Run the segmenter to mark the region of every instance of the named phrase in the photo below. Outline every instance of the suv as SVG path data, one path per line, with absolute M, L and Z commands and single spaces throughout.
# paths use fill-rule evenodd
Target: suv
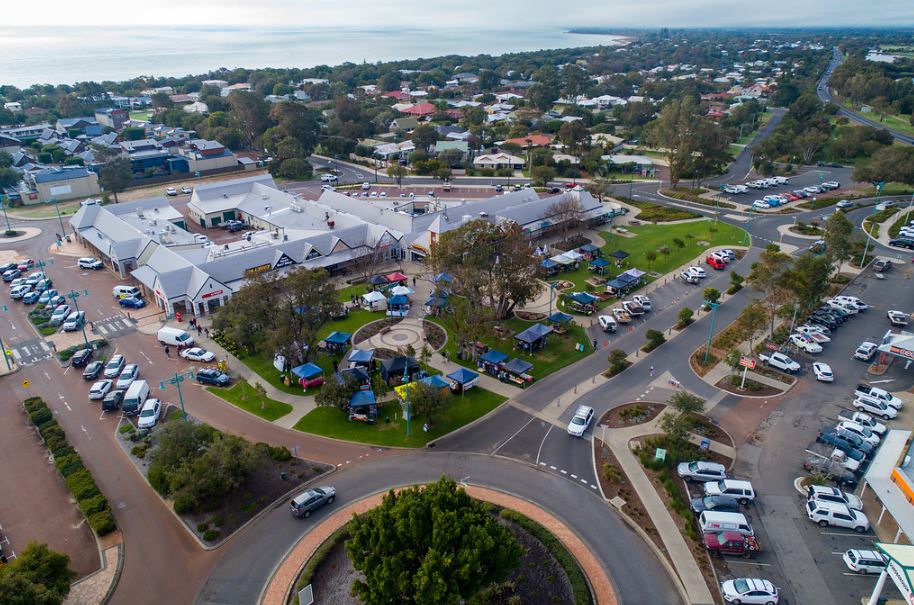
M 702 497 L 692 498 L 690 502 L 690 507 L 693 513 L 698 515 L 705 511 L 722 512 L 739 512 L 739 504 L 737 500 L 729 496 L 704 496 Z
M 736 499 L 740 504 L 745 505 L 754 500 L 755 495 L 754 490 L 750 482 L 746 481 L 729 479 L 725 479 L 717 482 L 709 482 L 704 485 L 704 491 L 707 496 L 729 496 Z
M 210 368 L 206 368 L 196 372 L 196 378 L 198 383 L 219 386 L 227 386 L 230 382 L 230 377 L 226 374 L 216 369 Z
M 680 274 L 680 278 L 684 283 L 691 284 L 699 284 L 699 278 L 686 271 L 682 271 Z
M 71 356 L 70 361 L 71 368 L 72 367 L 78 368 L 86 366 L 91 358 L 93 353 L 92 349 L 85 348 L 87 349 L 81 349 Z
M 889 271 L 892 267 L 892 264 L 890 260 L 880 258 L 875 261 L 873 265 L 873 270 L 876 272 L 881 273 Z
M 885 569 L 887 562 L 884 556 L 879 551 L 850 549 L 843 554 L 843 560 L 850 571 L 860 574 L 879 574 Z
M 77 264 L 79 268 L 84 269 L 90 269 L 95 270 L 102 269 L 103 265 L 101 261 L 96 258 L 92 257 L 83 257 L 78 259 Z
M 816 500 L 828 502 L 833 502 L 846 505 L 848 508 L 859 511 L 863 511 L 863 506 L 859 497 L 840 490 L 834 487 L 830 487 L 817 485 L 810 485 L 807 489 L 807 500 Z
M 106 394 L 102 402 L 102 411 L 114 411 L 120 409 L 123 402 L 125 391 L 123 390 L 113 390 Z
M 309 517 L 312 512 L 325 504 L 330 504 L 334 501 L 336 491 L 334 487 L 328 486 L 324 486 L 310 489 L 297 496 L 291 501 L 290 506 L 291 513 L 296 517 Z
M 714 481 L 719 481 L 726 478 L 726 467 L 719 463 L 700 461 L 680 463 L 677 468 L 678 475 L 686 481 L 699 481 L 703 482 Z
M 730 555 L 741 556 L 748 559 L 761 550 L 755 537 L 751 535 L 746 536 L 737 531 L 721 531 L 723 532 L 706 533 L 702 536 L 705 547 L 710 554 L 716 556 Z
M 594 416 L 594 409 L 588 406 L 580 405 L 569 423 L 567 429 L 568 434 L 577 437 L 581 437 L 587 429 Z
M 816 500 L 807 500 L 805 508 L 807 517 L 821 527 L 835 526 L 851 529 L 860 533 L 864 533 L 869 530 L 870 525 L 868 520 L 862 512 L 850 509 L 846 504 Z

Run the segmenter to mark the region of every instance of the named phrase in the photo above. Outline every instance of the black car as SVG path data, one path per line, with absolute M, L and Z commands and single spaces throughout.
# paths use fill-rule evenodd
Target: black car
M 889 245 L 909 249 L 914 249 L 914 239 L 906 238 L 896 238 L 889 241 Z
M 555 194 L 562 192 L 560 191 L 562 190 L 558 187 L 551 187 L 549 191 L 550 193 Z
M 231 380 L 228 375 L 216 369 L 210 368 L 205 368 L 197 372 L 196 376 L 198 383 L 216 386 L 227 386 Z
M 70 360 L 70 365 L 77 368 L 86 366 L 91 358 L 93 353 L 92 350 L 87 348 L 88 349 L 82 349 L 73 354 Z
M 833 331 L 837 328 L 837 323 L 831 316 L 827 316 L 818 314 L 814 314 L 807 319 L 807 322 L 819 325 L 822 325 Z
M 101 373 L 104 368 L 104 363 L 100 361 L 93 361 L 84 370 L 82 375 L 85 380 L 93 380 L 97 378 Z
M 12 262 L 8 263 L 7 263 L 0 265 L 0 274 L 4 273 L 9 270 L 18 268 L 18 263 Z
M 739 512 L 739 502 L 735 499 L 729 496 L 718 495 L 720 496 L 708 496 L 692 498 L 690 507 L 693 513 L 698 515 L 705 511 L 724 512 Z
M 123 390 L 113 390 L 106 394 L 102 402 L 102 411 L 114 411 L 121 408 L 123 402 L 125 391 Z

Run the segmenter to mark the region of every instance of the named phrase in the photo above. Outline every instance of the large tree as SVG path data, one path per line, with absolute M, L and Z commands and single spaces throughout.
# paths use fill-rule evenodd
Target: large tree
M 280 354 L 291 360 L 300 358 L 309 359 L 314 357 L 318 340 L 318 331 L 340 310 L 341 304 L 338 299 L 336 290 L 330 282 L 328 273 L 322 269 L 306 269 L 302 268 L 288 274 L 282 281 L 282 293 L 278 300 L 274 300 L 275 327 L 267 335 L 267 343 L 273 352 Z
M 452 605 L 466 601 L 485 587 L 501 580 L 518 565 L 523 550 L 510 531 L 492 516 L 487 505 L 471 498 L 450 479 L 442 478 L 436 484 L 388 492 L 380 506 L 352 519 L 349 525 L 350 538 L 345 545 L 354 567 L 364 575 L 364 580 L 354 580 L 353 590 L 364 605 Z
M 899 182 L 909 184 L 914 184 L 914 147 L 897 145 L 880 148 L 868 163 L 860 165 L 855 169 L 854 180 L 864 182 Z
M 253 92 L 235 91 L 228 96 L 228 102 L 230 107 L 232 119 L 241 133 L 243 144 L 247 147 L 252 147 L 256 141 L 270 125 L 268 105 L 261 96 Z
M 65 554 L 54 552 L 45 545 L 32 542 L 17 554 L 16 559 L 0 568 L 0 602 L 9 605 L 60 605 L 70 592 L 70 583 L 77 574 L 69 569 L 69 557 Z
M 419 382 L 409 388 L 409 398 L 411 409 L 411 413 L 418 417 L 422 417 L 429 426 L 433 425 L 436 418 L 439 414 L 446 410 L 451 400 L 451 394 L 449 390 L 436 387 L 423 382 Z
M 646 140 L 663 154 L 669 166 L 670 180 L 671 187 L 676 187 L 682 175 L 690 166 L 694 149 L 696 127 L 701 118 L 698 112 L 698 108 L 691 96 L 674 99 L 664 106 L 657 118 L 647 127 Z
M 117 194 L 124 191 L 132 182 L 133 178 L 132 166 L 130 160 L 123 158 L 114 158 L 103 165 L 99 175 L 99 183 L 103 189 L 113 194 L 115 203 L 118 203 L 118 199 Z
M 411 134 L 410 138 L 417 150 L 428 152 L 429 148 L 437 141 L 437 132 L 434 127 L 426 124 L 423 124 L 416 127 Z
M 781 251 L 776 244 L 769 244 L 765 251 L 761 253 L 760 260 L 754 263 L 747 278 L 747 283 L 753 288 L 763 294 L 761 301 L 768 316 L 771 336 L 773 336 L 775 320 L 779 309 L 793 299 L 791 267 L 792 262 L 791 257 Z
M 282 102 L 273 106 L 269 114 L 270 118 L 283 133 L 287 137 L 291 138 L 300 146 L 303 156 L 309 156 L 316 145 L 320 127 L 317 112 L 300 103 Z
M 824 241 L 826 242 L 826 250 L 829 257 L 838 263 L 845 262 L 851 258 L 852 242 L 852 236 L 854 228 L 852 223 L 843 212 L 834 212 L 825 223 Z

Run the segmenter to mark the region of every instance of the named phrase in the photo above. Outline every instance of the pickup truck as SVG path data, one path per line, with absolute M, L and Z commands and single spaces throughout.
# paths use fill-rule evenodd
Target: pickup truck
M 617 307 L 613 307 L 612 312 L 613 316 L 618 324 L 627 324 L 631 322 L 631 316 L 625 309 Z
M 781 370 L 788 373 L 794 373 L 799 372 L 801 368 L 800 364 L 793 360 L 785 354 L 778 352 L 773 352 L 770 354 L 760 354 L 758 357 L 764 364 Z
M 805 335 L 820 345 L 823 345 L 831 341 L 830 337 L 826 335 L 821 332 L 815 330 L 803 331 L 802 329 L 798 329 L 798 332 Z
M 853 403 L 853 407 L 857 410 L 888 420 L 895 418 L 898 413 L 896 409 L 888 405 L 883 401 L 869 397 L 856 397 Z
M 652 304 L 651 300 L 647 296 L 641 295 L 633 295 L 633 301 L 638 304 L 643 308 L 645 312 L 650 312 L 652 309 Z
M 903 401 L 899 398 L 893 395 L 887 391 L 864 383 L 861 383 L 856 386 L 854 393 L 855 397 L 866 397 L 880 400 L 886 404 L 896 409 L 901 409 L 903 406 Z
M 887 316 L 892 326 L 902 327 L 905 326 L 909 323 L 909 315 L 903 312 L 895 310 L 887 310 Z
M 829 481 L 838 487 L 853 489 L 857 486 L 859 479 L 856 469 L 860 469 L 857 461 L 849 460 L 857 468 L 851 471 L 845 464 L 848 460 L 832 459 L 819 454 L 808 454 L 803 464 L 804 470 L 811 473 L 824 475 Z
M 790 342 L 799 349 L 811 354 L 821 353 L 823 349 L 821 345 L 814 341 L 814 339 L 810 336 L 798 333 L 790 335 Z
M 838 413 L 838 421 L 844 421 L 853 422 L 869 428 L 870 431 L 878 435 L 884 435 L 887 429 L 885 425 L 876 421 L 873 417 L 865 413 L 857 411 L 852 412 L 848 411 L 844 411 Z
M 806 452 L 811 456 L 815 456 L 836 462 L 842 467 L 852 472 L 856 472 L 860 470 L 864 458 L 863 453 L 858 450 L 854 450 L 856 454 L 850 454 L 832 445 L 823 443 L 817 440 L 807 447 Z
M 645 315 L 645 310 L 641 305 L 636 302 L 632 301 L 622 301 L 622 306 L 631 316 L 636 318 Z

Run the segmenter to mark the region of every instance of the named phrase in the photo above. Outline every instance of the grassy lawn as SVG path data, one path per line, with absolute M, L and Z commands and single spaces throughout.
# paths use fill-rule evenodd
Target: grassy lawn
M 374 312 L 363 309 L 352 309 L 346 318 L 338 320 L 332 320 L 323 326 L 318 333 L 319 338 L 324 338 L 334 331 L 346 332 L 353 334 L 364 325 L 373 321 L 386 318 L 384 312 Z
M 265 397 L 261 397 L 253 387 L 245 381 L 239 380 L 231 387 L 227 389 L 214 387 L 205 387 L 209 392 L 242 409 L 269 421 L 273 421 L 289 413 L 293 409 L 291 405 Z
M 746 133 L 735 141 L 735 145 L 742 147 L 749 143 L 768 122 L 772 119 L 773 115 L 771 112 L 762 112 L 759 117 L 758 127 L 749 133 Z
M 489 347 L 507 354 L 510 358 L 517 357 L 535 365 L 528 373 L 536 379 L 540 379 L 587 356 L 593 350 L 584 328 L 578 325 L 572 325 L 567 333 L 562 335 L 554 334 L 549 336 L 547 346 L 531 355 L 518 350 L 513 350 L 514 335 L 531 326 L 535 322 L 530 322 L 514 317 L 508 320 L 495 323 L 507 330 L 507 337 L 501 338 L 491 335 L 481 338 Z M 475 370 L 477 365 L 471 360 L 461 360 L 457 358 L 458 344 L 450 323 L 453 319 L 449 316 L 442 318 L 428 318 L 446 329 L 448 333 L 448 341 L 444 348 L 452 361 Z M 576 344 L 581 344 L 585 347 L 583 352 L 576 350 Z M 560 310 L 557 305 L 553 310 Z
M 359 422 L 350 422 L 345 412 L 335 408 L 320 407 L 308 413 L 293 427 L 297 430 L 344 440 L 386 446 L 419 448 L 432 440 L 446 434 L 484 415 L 505 401 L 505 397 L 475 386 L 464 395 L 454 395 L 447 410 L 441 414 L 429 432 L 423 432 L 423 418 L 416 416 L 412 418 L 410 429 L 410 438 L 406 438 L 406 422 L 403 417 L 399 402 L 385 402 L 379 413 L 378 421 L 372 425 Z
M 36 218 L 56 218 L 57 212 L 53 204 L 42 203 L 8 209 L 8 214 L 13 217 Z M 70 216 L 76 213 L 80 207 L 81 200 L 76 200 L 72 201 L 59 203 L 58 205 L 61 216 Z
M 150 122 L 153 114 L 152 111 L 131 111 L 128 115 L 131 120 Z
M 860 112 L 850 101 L 843 101 L 842 104 L 845 108 L 855 112 L 865 117 L 882 126 L 900 131 L 909 134 L 914 134 L 914 126 L 910 123 L 910 115 L 903 114 L 901 115 L 887 114 L 882 120 L 879 115 L 873 112 L 867 113 Z

